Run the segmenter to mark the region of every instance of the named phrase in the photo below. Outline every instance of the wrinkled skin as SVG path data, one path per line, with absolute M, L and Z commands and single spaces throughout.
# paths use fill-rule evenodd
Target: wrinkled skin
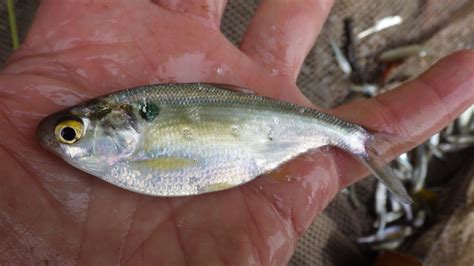
M 108 264 L 234 264 L 284 264 L 290 259 L 297 240 L 315 217 L 342 188 L 366 175 L 365 169 L 347 154 L 331 149 L 300 157 L 273 173 L 240 187 L 226 191 L 198 196 L 177 198 L 154 198 L 125 191 L 79 171 L 40 148 L 34 134 L 38 121 L 52 112 L 105 93 L 149 83 L 194 81 L 228 83 L 253 88 L 259 94 L 310 106 L 294 83 L 304 57 L 311 47 L 331 6 L 330 1 L 302 0 L 295 1 L 263 0 L 239 48 L 232 46 L 218 30 L 225 2 L 208 0 L 186 1 L 182 0 L 140 1 L 112 1 L 44 0 L 25 43 L 10 59 L 0 77 L 0 161 L 2 170 L 0 192 L 0 262 Z M 407 145 L 397 148 L 397 153 L 421 142 L 451 121 L 474 101 L 474 55 L 469 50 L 452 55 L 438 63 L 422 76 L 388 93 L 372 99 L 354 103 L 329 111 L 343 118 L 370 128 L 399 135 L 407 139 Z

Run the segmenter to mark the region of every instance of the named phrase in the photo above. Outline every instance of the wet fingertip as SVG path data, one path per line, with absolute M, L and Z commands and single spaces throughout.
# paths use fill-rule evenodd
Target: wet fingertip
M 446 104 L 454 106 L 462 106 L 474 104 L 474 50 L 461 50 L 455 52 L 439 61 L 431 68 L 419 77 L 420 81 L 433 89 Z
M 437 74 L 441 74 L 446 73 L 442 76 L 452 75 L 452 73 L 465 73 L 470 77 L 474 76 L 474 50 L 467 50 L 466 49 L 462 50 L 456 51 L 445 57 L 441 59 L 429 70 L 424 74 L 422 76 L 428 75 L 434 72 Z
M 474 50 L 472 49 L 464 49 L 456 51 L 449 55 L 449 57 L 457 58 L 459 60 L 467 60 L 467 61 L 470 65 L 474 67 Z
M 334 3 L 334 0 L 317 0 L 315 1 L 319 3 L 318 4 L 322 10 L 326 12 L 327 14 L 329 11 L 332 7 Z

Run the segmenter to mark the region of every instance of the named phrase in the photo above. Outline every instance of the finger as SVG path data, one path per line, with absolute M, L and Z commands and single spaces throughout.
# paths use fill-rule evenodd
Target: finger
M 228 0 L 197 0 L 191 1 L 187 0 L 153 0 L 156 4 L 162 7 L 172 11 L 193 15 L 204 18 L 211 22 L 211 25 L 219 29 L 221 20 L 227 1 Z
M 428 138 L 442 129 L 451 122 L 470 106 L 474 104 L 474 53 L 470 51 L 461 51 L 453 54 L 440 61 L 418 78 L 398 88 L 371 99 L 346 105 L 333 111 L 336 115 L 345 119 L 365 126 L 375 130 L 394 134 L 407 140 L 411 147 L 399 147 L 392 151 L 388 157 L 405 152 L 414 146 L 422 143 Z M 350 175 L 351 170 L 347 169 L 347 175 L 342 175 L 341 185 L 346 186 L 358 180 L 366 171 L 359 170 L 359 174 Z M 352 166 L 346 164 L 340 166 L 347 168 Z
M 441 60 L 426 72 L 417 78 L 393 90 L 370 99 L 346 105 L 334 110 L 335 114 L 346 119 L 373 129 L 395 134 L 408 139 L 414 142 L 419 143 L 440 130 L 462 113 L 465 109 L 474 103 L 474 51 L 459 51 Z
M 409 147 L 395 147 L 396 150 L 387 155 L 388 159 L 392 159 L 393 155 L 408 151 L 412 147 L 421 144 L 429 137 L 438 132 L 457 117 L 466 109 L 474 103 L 474 53 L 470 51 L 462 51 L 453 54 L 435 64 L 432 68 L 416 79 L 405 84 L 396 89 L 371 99 L 343 106 L 333 111 L 336 115 L 346 120 L 351 121 L 375 130 L 393 134 L 405 139 Z M 341 186 L 346 186 L 356 181 L 367 172 L 364 168 L 355 166 L 357 162 L 353 161 L 349 163 L 340 163 L 341 175 Z
M 37 11 L 33 22 L 24 41 L 18 50 L 16 50 L 11 59 L 13 59 L 35 55 L 50 53 L 78 46 L 85 47 L 91 44 L 105 44 L 109 43 L 129 41 L 127 31 L 132 31 L 120 26 L 119 22 L 128 21 L 136 21 L 136 16 L 149 17 L 152 10 L 159 9 L 148 0 L 138 0 L 134 1 L 122 0 L 98 0 L 94 1 L 86 0 L 43 0 L 40 5 Z M 147 26 L 142 28 L 146 30 Z M 87 17 L 83 16 L 87 13 Z
M 299 0 L 295 1 L 277 0 L 263 0 L 260 5 L 242 41 L 241 49 L 251 57 L 265 66 L 274 75 L 286 75 L 296 80 L 298 73 L 305 58 L 313 45 L 315 40 L 318 35 L 332 5 L 333 0 Z
M 420 77 L 396 89 L 375 98 L 341 107 L 332 112 L 343 119 L 360 124 L 372 129 L 394 134 L 402 137 L 411 145 L 418 145 L 443 128 L 464 110 L 474 103 L 474 52 L 458 52 L 442 60 Z M 245 189 L 256 190 L 264 195 L 279 213 L 292 224 L 296 233 L 301 234 L 311 223 L 315 215 L 325 207 L 338 191 L 368 174 L 368 170 L 349 154 L 335 149 L 323 149 L 318 150 L 313 154 L 301 156 L 268 175 L 258 179 L 248 185 Z M 398 149 L 396 153 L 406 152 L 410 147 L 405 146 Z

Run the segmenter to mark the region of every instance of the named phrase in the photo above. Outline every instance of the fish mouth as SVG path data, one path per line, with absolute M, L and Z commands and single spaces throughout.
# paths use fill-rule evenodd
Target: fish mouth
M 45 118 L 40 121 L 37 127 L 36 133 L 36 137 L 39 141 L 40 145 L 44 148 L 48 150 L 54 150 L 59 147 L 59 144 L 55 137 L 54 133 L 54 129 L 57 123 L 57 121 L 59 117 L 56 115 L 52 115 L 54 116 L 49 116 Z

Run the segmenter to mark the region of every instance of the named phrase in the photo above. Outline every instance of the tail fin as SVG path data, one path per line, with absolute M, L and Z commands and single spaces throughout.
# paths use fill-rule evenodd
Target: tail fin
M 381 157 L 377 151 L 391 148 L 395 145 L 401 143 L 398 137 L 392 135 L 381 133 L 375 133 L 373 137 L 365 143 L 367 153 L 366 157 L 360 157 L 363 162 L 371 171 L 380 182 L 385 185 L 390 192 L 396 197 L 396 199 L 402 203 L 409 204 L 413 202 L 411 198 L 408 194 L 401 181 L 395 174 L 392 168 Z

